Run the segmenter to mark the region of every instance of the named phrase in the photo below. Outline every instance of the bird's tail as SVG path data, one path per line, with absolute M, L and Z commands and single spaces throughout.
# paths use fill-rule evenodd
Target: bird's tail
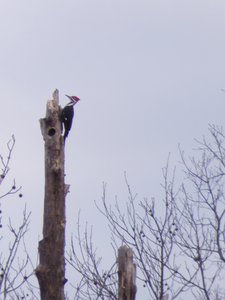
M 65 130 L 64 135 L 64 144 L 68 135 L 69 133 L 69 131 L 67 130 Z

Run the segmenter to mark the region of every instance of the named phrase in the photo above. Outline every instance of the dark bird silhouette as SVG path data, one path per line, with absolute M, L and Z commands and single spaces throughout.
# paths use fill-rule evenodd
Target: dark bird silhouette
M 73 119 L 74 115 L 74 106 L 80 99 L 79 97 L 75 96 L 70 96 L 66 95 L 70 100 L 70 102 L 63 108 L 61 116 L 62 123 L 64 126 L 64 143 L 66 139 L 72 126 Z

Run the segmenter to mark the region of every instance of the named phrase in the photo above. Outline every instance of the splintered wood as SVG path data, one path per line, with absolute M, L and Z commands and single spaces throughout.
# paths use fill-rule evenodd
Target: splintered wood
M 118 261 L 117 259 L 118 267 L 119 287 L 118 296 L 118 300 L 135 300 L 136 290 L 136 266 L 133 262 L 133 254 L 131 249 L 125 246 L 121 246 L 118 250 Z

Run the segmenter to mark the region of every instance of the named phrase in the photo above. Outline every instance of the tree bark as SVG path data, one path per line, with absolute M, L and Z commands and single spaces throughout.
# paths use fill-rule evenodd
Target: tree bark
M 133 254 L 131 249 L 125 246 L 121 246 L 118 250 L 118 271 L 119 283 L 118 300 L 135 300 L 136 292 L 136 266 L 133 262 Z
M 65 196 L 64 169 L 64 143 L 61 134 L 61 109 L 59 105 L 59 94 L 57 89 L 53 94 L 53 100 L 49 100 L 47 103 L 46 117 L 40 120 L 41 130 L 45 144 L 45 188 L 44 209 L 43 232 L 43 238 L 39 243 L 40 264 L 36 269 L 36 273 L 39 283 L 41 296 L 41 300 L 65 300 L 64 289 L 64 284 L 66 283 L 65 274 L 65 258 L 64 254 L 65 240 L 65 225 L 66 221 L 65 216 Z

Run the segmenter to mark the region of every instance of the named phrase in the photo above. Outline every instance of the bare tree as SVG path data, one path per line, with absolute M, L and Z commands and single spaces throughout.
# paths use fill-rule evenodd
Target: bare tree
M 102 267 L 102 258 L 97 255 L 97 250 L 93 244 L 92 228 L 90 231 L 88 228 L 88 224 L 86 224 L 84 232 L 82 230 L 80 222 L 80 214 L 79 216 L 77 226 L 77 234 L 72 237 L 71 242 L 71 250 L 67 254 L 67 261 L 76 271 L 80 276 L 80 280 L 78 280 L 76 285 L 71 285 L 75 290 L 75 294 L 74 299 L 86 300 L 93 299 L 100 299 L 104 300 L 108 299 L 117 300 L 117 272 L 116 263 L 115 263 L 107 269 Z M 116 254 L 115 256 L 115 262 L 116 260 Z
M 186 270 L 188 274 L 195 272 L 195 278 L 192 291 L 196 299 L 212 299 L 222 293 L 225 297 L 225 290 L 221 282 L 225 275 L 225 268 L 224 264 L 225 260 L 224 252 L 225 242 L 225 237 L 224 233 L 225 227 L 225 195 L 224 191 L 225 177 L 225 137 L 221 128 L 210 124 L 209 129 L 210 134 L 208 139 L 197 140 L 197 156 L 186 159 L 184 153 L 180 150 L 185 176 L 181 189 L 179 200 L 176 204 L 176 210 L 181 220 L 177 237 L 176 242 L 181 251 L 181 255 L 186 258 Z
M 225 273 L 224 263 L 225 259 L 224 251 L 225 243 L 225 195 L 224 191 L 225 159 L 225 136 L 221 128 L 214 126 L 209 126 L 209 138 L 196 141 L 197 147 L 195 156 L 187 160 L 184 152 L 180 150 L 182 167 L 184 174 L 182 185 L 175 189 L 175 175 L 170 176 L 168 163 L 163 172 L 163 184 L 164 198 L 157 201 L 153 199 L 139 199 L 132 191 L 125 176 L 128 193 L 128 199 L 124 208 L 116 198 L 114 204 L 109 205 L 106 195 L 106 184 L 103 185 L 102 203 L 97 205 L 98 210 L 105 216 L 110 228 L 112 244 L 115 251 L 122 244 L 133 249 L 134 257 L 138 270 L 139 287 L 141 285 L 146 289 L 150 299 L 160 300 L 165 299 L 180 299 L 187 292 L 192 294 L 193 299 L 223 299 L 225 295 L 223 284 Z M 79 232 L 77 239 L 82 255 L 78 258 L 78 250 L 74 251 L 75 240 L 72 241 L 72 250 L 69 259 L 74 268 L 81 274 L 82 278 L 77 287 L 81 296 L 82 293 L 84 299 L 89 299 L 96 295 L 96 299 L 114 299 L 110 294 L 108 289 L 109 283 L 102 281 L 101 267 L 97 262 L 101 261 L 94 250 L 91 233 L 90 237 L 86 229 L 84 240 Z M 101 298 L 96 289 L 99 285 L 105 293 Z M 117 295 L 115 284 L 113 295 Z M 85 287 L 91 287 L 92 294 Z M 113 272 L 117 272 L 116 267 Z
M 133 249 L 134 256 L 139 272 L 139 279 L 142 283 L 143 287 L 148 290 L 148 293 L 151 299 L 161 300 L 169 293 L 172 299 L 177 298 L 182 292 L 188 284 L 188 281 L 179 286 L 177 283 L 177 278 L 178 268 L 176 264 L 175 257 L 177 253 L 177 248 L 175 244 L 175 238 L 178 228 L 174 211 L 175 206 L 174 201 L 176 195 L 174 194 L 173 183 L 174 177 L 168 182 L 168 164 L 163 171 L 164 182 L 163 185 L 164 193 L 164 197 L 158 204 L 153 197 L 150 201 L 146 198 L 138 200 L 137 194 L 133 194 L 125 174 L 125 180 L 128 191 L 128 200 L 124 211 L 119 204 L 117 199 L 113 207 L 107 204 L 106 197 L 106 186 L 103 187 L 102 207 L 97 207 L 108 220 L 114 245 L 118 249 L 119 242 Z
M 23 221 L 18 229 L 15 228 L 10 219 L 9 228 L 11 234 L 8 251 L 0 254 L 0 291 L 1 299 L 18 299 L 22 297 L 26 294 L 27 295 L 32 293 L 34 299 L 39 299 L 36 296 L 37 290 L 30 280 L 34 273 L 34 268 L 29 254 L 27 250 L 25 245 L 24 238 L 28 230 L 29 224 L 30 212 L 28 215 L 24 209 Z
M 126 184 L 128 191 L 128 200 L 124 211 L 120 206 L 116 198 L 114 206 L 107 205 L 106 196 L 106 184 L 103 185 L 102 207 L 97 206 L 100 211 L 107 219 L 110 227 L 113 249 L 114 247 L 114 254 L 121 244 L 127 246 L 133 250 L 134 256 L 139 272 L 139 284 L 143 285 L 152 299 L 166 299 L 168 293 L 170 293 L 174 299 L 180 295 L 187 285 L 187 281 L 180 286 L 176 284 L 177 278 L 177 268 L 174 261 L 175 247 L 174 243 L 177 230 L 177 226 L 175 222 L 175 216 L 173 212 L 174 204 L 173 185 L 167 181 L 167 176 L 168 166 L 164 171 L 164 187 L 166 192 L 161 207 L 156 206 L 155 199 L 147 200 L 149 199 L 138 200 L 137 195 L 133 195 L 125 175 Z M 70 253 L 69 260 L 72 265 L 83 277 L 77 287 L 79 293 L 83 295 L 83 299 L 92 299 L 94 294 L 99 296 L 95 299 L 117 299 L 118 292 L 117 287 L 117 278 L 110 273 L 116 274 L 118 270 L 116 266 L 108 271 L 100 272 L 100 263 L 101 259 L 97 257 L 96 253 L 93 249 L 92 232 L 89 236 L 86 228 L 84 240 L 79 231 L 76 241 L 72 239 L 72 250 Z M 78 258 L 78 250 L 75 244 L 79 244 L 79 249 L 81 254 Z M 161 215 L 157 210 L 159 209 L 164 212 Z M 101 287 L 100 295 L 96 289 Z M 113 286 L 113 292 L 108 288 Z M 89 286 L 89 290 L 82 288 Z M 89 291 L 91 287 L 92 295 Z
M 1 167 L 0 173 L 1 171 L 0 178 L 0 185 L 2 188 L 2 184 L 6 178 L 10 170 L 10 162 L 12 157 L 12 153 L 15 146 L 15 138 L 13 134 L 11 138 L 7 143 L 7 153 L 6 158 L 2 155 L 0 153 L 0 169 Z M 0 195 L 0 199 L 13 194 L 18 194 L 19 190 L 20 192 L 21 187 L 16 187 L 16 184 L 15 179 L 14 179 L 11 185 L 6 190 L 6 191 L 1 194 Z M 22 194 L 19 194 L 20 197 L 22 197 Z
M 8 244 L 8 249 L 0 252 L 0 298 L 4 300 L 9 299 L 23 299 L 23 297 L 32 295 L 33 299 L 37 299 L 35 287 L 31 283 L 30 279 L 34 273 L 34 268 L 29 254 L 26 248 L 24 238 L 29 228 L 30 218 L 30 213 L 27 213 L 25 208 L 20 226 L 17 228 L 9 217 L 9 224 L 7 227 L 1 222 L 1 235 L 0 243 L 3 243 L 7 237 Z M 5 180 L 8 177 L 10 169 L 10 163 L 15 144 L 15 138 L 13 135 L 7 144 L 7 151 L 6 158 L 2 155 L 0 155 L 1 172 L 0 179 L 0 187 L 2 192 L 2 190 Z M 1 205 L 2 201 L 7 201 L 7 197 L 11 195 L 17 195 L 22 198 L 21 187 L 17 187 L 14 178 L 11 185 L 5 188 L 3 192 L 0 195 Z M 8 227 L 9 233 L 4 229 Z M 2 215 L 2 209 L 0 212 Z

